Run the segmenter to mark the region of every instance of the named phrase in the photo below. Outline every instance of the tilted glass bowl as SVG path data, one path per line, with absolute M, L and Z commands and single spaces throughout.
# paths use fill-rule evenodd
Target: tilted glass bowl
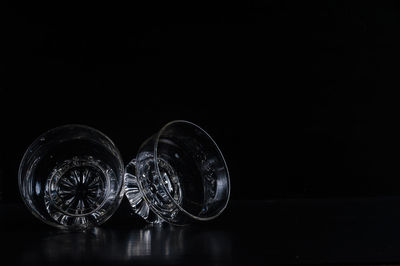
M 178 120 L 167 124 L 157 133 L 145 141 L 140 147 L 136 157 L 126 166 L 125 181 L 125 193 L 134 211 L 149 222 L 156 223 L 166 221 L 172 224 L 183 225 L 195 221 L 205 221 L 213 219 L 220 215 L 227 206 L 230 195 L 230 180 L 228 168 L 222 153 L 210 135 L 198 126 L 188 121 Z

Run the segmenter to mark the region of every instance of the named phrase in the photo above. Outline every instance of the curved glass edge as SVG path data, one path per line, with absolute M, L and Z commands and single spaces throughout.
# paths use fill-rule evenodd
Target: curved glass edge
M 221 151 L 216 143 L 210 135 L 203 129 L 199 126 L 189 121 L 183 120 L 173 120 L 162 127 L 160 131 L 156 135 L 154 143 L 154 161 L 157 162 L 158 146 L 159 140 L 164 130 L 170 126 L 177 123 L 184 123 L 195 127 L 203 132 L 212 142 L 215 146 L 218 152 L 222 159 L 227 172 L 227 183 L 228 187 L 227 189 L 228 193 L 226 201 L 224 205 L 218 213 L 212 216 L 206 217 L 201 217 L 194 215 L 186 210 L 172 197 L 163 183 L 162 185 L 166 192 L 169 198 L 176 206 L 181 211 L 190 217 L 195 220 L 202 221 L 207 221 L 212 220 L 216 218 L 221 215 L 223 211 L 227 208 L 230 198 L 230 193 L 231 187 L 229 170 L 225 159 Z M 157 174 L 161 176 L 160 170 L 159 169 L 158 164 L 155 163 L 155 167 Z M 170 220 L 166 219 L 169 223 L 176 225 L 183 225 L 185 224 L 180 224 Z

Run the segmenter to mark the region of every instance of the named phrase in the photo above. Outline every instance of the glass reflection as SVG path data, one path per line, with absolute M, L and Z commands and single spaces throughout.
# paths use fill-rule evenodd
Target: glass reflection
M 149 226 L 141 230 L 134 231 L 130 231 L 126 246 L 126 256 L 129 258 L 139 256 L 139 257 L 144 256 L 169 257 L 175 257 L 181 255 L 184 251 L 183 244 L 184 242 L 185 228 L 178 227 L 174 227 L 166 225 L 162 227 L 160 226 Z
M 123 230 L 119 230 L 104 228 L 96 228 L 88 232 L 57 232 L 56 234 L 44 235 L 35 240 L 32 240 L 31 244 L 25 242 L 27 245 L 22 254 L 21 260 L 32 262 L 60 262 L 64 263 L 71 262 L 92 261 L 97 262 L 137 261 L 168 262 L 181 261 L 186 258 L 195 259 L 203 261 L 224 260 L 222 261 L 230 260 L 232 247 L 230 237 L 226 232 L 216 231 L 206 231 L 203 229 L 196 229 L 189 227 L 176 227 L 165 224 L 164 225 L 152 226 L 150 225 L 141 229 Z

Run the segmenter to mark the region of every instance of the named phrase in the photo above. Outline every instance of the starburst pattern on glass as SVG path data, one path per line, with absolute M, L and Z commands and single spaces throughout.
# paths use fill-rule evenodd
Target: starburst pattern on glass
M 76 157 L 72 160 L 68 160 L 63 163 L 52 171 L 47 183 L 45 193 L 46 193 L 45 200 L 46 207 L 50 214 L 51 210 L 50 205 L 53 204 L 61 211 L 68 215 L 77 215 L 88 214 L 97 209 L 105 198 L 104 192 L 107 186 L 106 177 L 111 170 L 109 169 L 106 170 L 101 168 L 99 164 L 92 157 L 81 159 Z
M 86 223 L 91 215 L 94 219 L 101 214 L 101 211 L 97 212 L 106 198 L 106 193 L 109 189 L 109 182 L 106 181 L 113 178 L 114 174 L 111 168 L 98 160 L 94 160 L 92 156 L 81 158 L 75 157 L 71 160 L 66 160 L 52 171 L 47 181 L 44 200 L 47 211 L 51 217 L 60 223 L 66 225 L 76 223 L 81 224 Z M 88 215 L 88 217 L 81 218 L 84 215 Z

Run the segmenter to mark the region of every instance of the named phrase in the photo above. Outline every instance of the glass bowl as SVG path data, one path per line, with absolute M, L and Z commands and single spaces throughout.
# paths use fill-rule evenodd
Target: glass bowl
M 140 147 L 136 157 L 126 166 L 125 181 L 125 194 L 135 212 L 149 222 L 154 223 L 167 222 L 178 225 L 182 225 L 197 221 L 207 221 L 215 218 L 221 214 L 228 204 L 230 193 L 230 180 L 228 168 L 222 153 L 215 142 L 208 133 L 193 123 L 181 120 L 177 120 L 167 124 L 157 133 L 145 141 Z
M 20 164 L 18 177 L 20 193 L 24 202 L 33 215 L 49 225 L 65 229 L 82 230 L 102 224 L 116 211 L 123 197 L 124 166 L 120 153 L 114 144 L 106 135 L 91 127 L 80 125 L 65 125 L 48 131 L 37 138 L 27 149 Z

